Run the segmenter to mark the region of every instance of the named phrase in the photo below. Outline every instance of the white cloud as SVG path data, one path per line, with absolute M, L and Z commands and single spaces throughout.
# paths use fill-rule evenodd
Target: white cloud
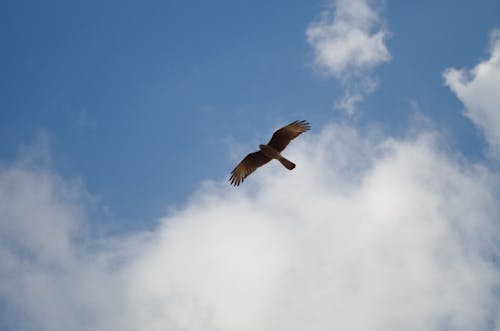
M 377 87 L 378 81 L 368 76 L 366 77 L 357 79 L 356 81 L 352 81 L 349 83 L 344 84 L 344 95 L 340 101 L 334 102 L 335 109 L 340 110 L 345 112 L 348 116 L 353 117 L 356 115 L 357 106 L 361 103 L 366 95 L 374 91 Z
M 363 100 L 363 96 L 361 94 L 357 93 L 352 94 L 346 93 L 345 93 L 344 97 L 338 102 L 335 103 L 335 108 L 344 111 L 350 116 L 354 116 L 355 114 L 357 105 Z
M 333 76 L 340 81 L 344 88 L 344 95 L 340 101 L 335 102 L 335 108 L 343 111 L 350 116 L 355 115 L 357 105 L 369 94 L 374 91 L 377 85 L 377 80 L 371 77 L 371 72 L 373 68 L 382 63 L 390 61 L 391 56 L 386 46 L 387 31 L 382 23 L 382 19 L 376 7 L 381 1 L 357 0 L 333 0 L 327 10 L 323 11 L 320 18 L 310 24 L 306 31 L 307 40 L 314 50 L 315 63 L 317 70 L 325 74 Z
M 479 63 L 473 68 L 469 70 L 465 69 L 457 69 L 451 68 L 446 70 L 443 75 L 446 83 L 466 107 L 465 115 L 475 123 L 479 128 L 483 130 L 493 156 L 500 157 L 500 53 L 500 30 L 496 30 L 492 33 L 491 40 L 490 58 Z
M 0 312 L 0 319 L 16 330 L 314 330 L 479 330 L 495 322 L 500 300 L 495 294 L 500 278 L 497 264 L 499 235 L 498 177 L 483 167 L 465 164 L 440 151 L 432 134 L 421 134 L 416 139 L 398 140 L 370 134 L 361 134 L 347 127 L 329 126 L 319 135 L 308 134 L 287 149 L 287 156 L 298 165 L 292 173 L 274 163 L 257 172 L 238 189 L 223 183 L 208 182 L 185 207 L 165 217 L 158 228 L 149 233 L 140 233 L 124 238 L 106 238 L 97 245 L 82 234 L 83 219 L 78 192 L 82 190 L 47 172 L 15 166 L 0 171 L 0 298 L 8 313 Z
M 315 61 L 317 65 L 328 73 L 340 78 L 368 70 L 381 63 L 389 61 L 391 57 L 385 43 L 388 34 L 382 25 L 379 15 L 367 0 L 335 0 L 331 8 L 323 12 L 320 19 L 310 24 L 306 32 L 308 42 L 312 45 L 315 53 Z

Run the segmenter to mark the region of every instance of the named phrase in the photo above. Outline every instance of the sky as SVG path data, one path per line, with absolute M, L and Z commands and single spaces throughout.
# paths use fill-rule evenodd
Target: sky
M 277 1 L 247 2 L 125 1 L 20 1 L 1 4 L 0 18 L 0 329 L 5 330 L 350 330 L 500 330 L 500 38 L 500 1 L 399 1 L 365 0 Z M 276 128 L 305 118 L 313 128 L 292 142 L 283 154 L 298 166 L 290 172 L 275 161 L 255 172 L 238 189 L 228 184 L 229 173 L 244 156 L 268 140 Z

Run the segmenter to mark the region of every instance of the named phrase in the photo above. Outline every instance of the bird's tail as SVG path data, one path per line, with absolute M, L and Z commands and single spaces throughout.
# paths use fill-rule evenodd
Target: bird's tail
M 296 165 L 292 162 L 283 157 L 282 156 L 279 160 L 283 166 L 284 166 L 289 170 L 290 170 L 294 169 Z

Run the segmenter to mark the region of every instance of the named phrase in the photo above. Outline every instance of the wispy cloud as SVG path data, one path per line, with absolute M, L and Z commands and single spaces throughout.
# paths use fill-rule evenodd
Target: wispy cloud
M 363 100 L 363 96 L 359 93 L 350 94 L 349 92 L 346 92 L 343 97 L 340 101 L 335 103 L 335 107 L 338 109 L 345 111 L 349 116 L 351 116 L 355 115 L 357 105 Z
M 293 330 L 364 330 L 368 329 L 401 330 L 479 330 L 495 319 L 499 301 L 494 289 L 499 287 L 498 251 L 499 235 L 498 176 L 483 167 L 459 162 L 439 149 L 439 136 L 423 132 L 415 138 L 396 140 L 375 134 L 361 133 L 352 128 L 332 125 L 327 127 L 319 135 L 310 134 L 294 144 L 286 153 L 299 166 L 291 173 L 277 167 L 266 167 L 257 172 L 237 190 L 223 182 L 207 183 L 184 208 L 164 217 L 154 231 L 118 238 L 103 238 L 97 243 L 84 235 L 85 209 L 79 202 L 85 191 L 49 171 L 16 165 L 0 170 L 0 293 L 3 308 L 0 317 L 11 329 L 24 330 Z
M 494 30 L 491 35 L 490 52 L 490 58 L 480 62 L 471 69 L 460 69 L 450 68 L 445 71 L 443 75 L 446 83 L 467 108 L 465 114 L 476 125 L 483 130 L 493 156 L 500 157 L 500 53 L 500 30 Z
M 350 115 L 354 115 L 357 104 L 362 101 L 364 97 L 376 88 L 376 80 L 371 77 L 371 70 L 382 63 L 390 61 L 391 56 L 385 43 L 388 34 L 380 15 L 375 5 L 381 5 L 378 1 L 357 0 L 353 1 L 343 0 L 334 0 L 328 9 L 322 12 L 320 18 L 310 24 L 306 31 L 307 40 L 314 50 L 315 63 L 317 70 L 338 79 L 344 86 L 345 92 L 343 99 L 336 103 L 336 108 L 343 110 Z

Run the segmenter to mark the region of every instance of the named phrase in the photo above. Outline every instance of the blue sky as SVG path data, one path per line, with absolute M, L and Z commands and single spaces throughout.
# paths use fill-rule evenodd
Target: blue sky
M 328 3 L 321 1 L 279 1 L 242 4 L 226 1 L 216 3 L 163 1 L 141 3 L 127 2 L 26 2 L 5 3 L 1 16 L 1 83 L 0 160 L 8 163 L 15 158 L 20 146 L 33 143 L 40 131 L 48 135 L 54 167 L 67 176 L 81 176 L 91 193 L 100 197 L 118 221 L 133 224 L 157 217 L 170 205 L 183 202 L 202 180 L 223 178 L 232 169 L 234 161 L 228 158 L 227 139 L 245 142 L 258 134 L 267 135 L 277 126 L 296 119 L 308 119 L 316 130 L 331 120 L 350 120 L 334 111 L 333 103 L 341 97 L 342 87 L 332 78 L 322 77 L 311 70 L 312 52 L 305 39 L 305 29 Z M 354 125 L 380 125 L 390 134 L 404 134 L 412 115 L 411 100 L 418 102 L 419 110 L 449 132 L 451 144 L 469 156 L 478 157 L 482 142 L 469 123 L 460 116 L 460 104 L 443 84 L 440 72 L 450 66 L 465 66 L 484 56 L 490 30 L 498 24 L 500 5 L 497 1 L 483 1 L 480 6 L 472 1 L 425 1 L 418 4 L 389 1 L 383 9 L 384 23 L 390 32 L 387 45 L 392 55 L 392 61 L 377 68 L 376 74 L 380 82 L 378 89 L 362 103 Z
M 90 324 L 94 330 L 119 329 L 113 317 L 139 311 L 139 317 L 128 320 L 129 328 L 161 326 L 207 329 L 294 329 L 284 316 L 296 315 L 295 326 L 311 321 L 311 330 L 323 330 L 336 323 L 342 329 L 364 329 L 348 320 L 331 320 L 320 307 L 337 305 L 331 293 L 345 294 L 346 313 L 361 310 L 374 325 L 419 329 L 419 321 L 428 321 L 427 330 L 499 329 L 498 300 L 487 295 L 497 287 L 498 266 L 472 262 L 460 253 L 471 248 L 476 259 L 497 255 L 498 241 L 498 157 L 500 153 L 499 81 L 500 1 L 333 1 L 216 1 L 84 1 L 22 1 L 3 3 L 0 14 L 0 194 L 7 202 L 1 204 L 0 253 L 11 262 L 3 275 L 31 276 L 58 293 L 60 276 L 51 265 L 69 270 L 63 284 L 79 283 L 78 273 L 89 275 L 89 292 L 99 297 L 99 285 L 120 278 L 106 294 L 127 293 L 114 312 L 104 309 L 108 299 L 99 300 L 77 291 L 52 299 L 66 316 L 60 327 L 84 331 Z M 236 190 L 226 182 L 236 163 L 283 124 L 302 119 L 310 121 L 312 130 L 290 145 L 291 160 L 299 160 L 297 171 L 288 173 L 274 165 L 259 170 Z M 62 317 L 55 311 L 39 311 L 33 307 L 43 302 L 43 290 L 30 283 L 11 283 L 2 277 L 0 302 L 13 311 L 29 311 L 31 318 L 25 325 L 13 316 L 4 326 L 8 329 L 52 329 Z M 415 311 L 406 324 L 362 306 L 364 289 L 384 289 L 382 274 L 390 277 L 409 274 L 386 302 L 388 309 L 407 293 L 416 293 Z M 361 290 L 348 293 L 318 275 L 318 265 L 347 282 L 351 264 L 343 265 L 341 257 L 324 253 L 344 248 L 359 263 Z M 445 269 L 440 256 L 424 249 L 416 252 L 401 242 L 387 248 L 382 243 L 393 236 L 374 229 L 361 232 L 355 224 L 377 224 L 419 247 L 442 248 L 440 242 L 449 244 L 450 269 Z M 279 277 L 293 274 L 286 285 L 300 290 L 296 298 L 312 298 L 311 313 L 289 298 L 260 291 Z M 223 261 L 232 261 L 242 272 L 256 262 L 262 273 L 238 274 L 208 273 L 205 280 L 220 292 L 201 288 L 192 274 L 219 267 Z M 181 303 L 199 300 L 202 309 L 169 303 L 162 307 L 166 321 L 130 302 L 151 303 L 181 292 Z M 399 251 L 413 255 L 421 265 L 391 264 L 401 258 L 364 252 L 362 242 L 376 251 Z M 271 307 L 275 300 L 290 300 L 290 305 L 276 310 L 277 319 L 270 322 L 258 308 L 264 296 Z M 231 295 L 244 286 L 232 280 L 239 277 L 255 293 L 246 304 Z M 336 232 L 359 239 L 333 246 L 324 234 Z M 420 267 L 444 282 L 413 279 L 410 271 Z M 234 312 L 234 319 L 221 318 L 230 307 L 226 302 L 239 302 L 246 313 Z M 293 214 L 283 209 L 291 204 L 280 197 L 285 195 L 300 205 L 300 196 L 308 201 Z M 417 293 L 444 288 L 443 296 L 431 302 Z M 21 267 L 25 254 L 36 260 L 30 275 Z M 325 300 L 306 279 L 325 285 Z M 352 225 L 324 225 L 322 219 L 341 219 Z M 366 267 L 381 255 L 388 268 Z M 467 300 L 479 307 L 454 307 L 455 300 Z M 405 233 L 424 222 L 430 232 Z M 295 254 L 304 257 L 304 266 L 288 261 Z M 28 288 L 18 301 L 12 299 L 17 288 Z M 473 283 L 464 275 L 472 270 L 480 270 Z M 298 240 L 303 253 L 295 252 L 288 243 Z M 143 268 L 166 276 L 166 285 Z M 466 271 L 454 284 L 453 268 Z M 236 257 L 224 255 L 219 247 L 234 249 Z M 182 310 L 193 324 L 174 318 Z M 193 260 L 192 268 L 180 263 L 183 255 Z M 251 238 L 259 237 L 268 257 Z M 79 304 L 86 306 L 87 316 L 76 312 Z M 280 214 L 290 218 L 292 225 L 282 224 Z M 455 234 L 464 232 L 471 235 L 462 241 Z M 462 298 L 451 293 L 465 288 Z M 307 229 L 305 236 L 295 233 L 298 228 Z M 225 221 L 238 219 L 239 228 Z M 199 242 L 199 250 L 185 248 Z

